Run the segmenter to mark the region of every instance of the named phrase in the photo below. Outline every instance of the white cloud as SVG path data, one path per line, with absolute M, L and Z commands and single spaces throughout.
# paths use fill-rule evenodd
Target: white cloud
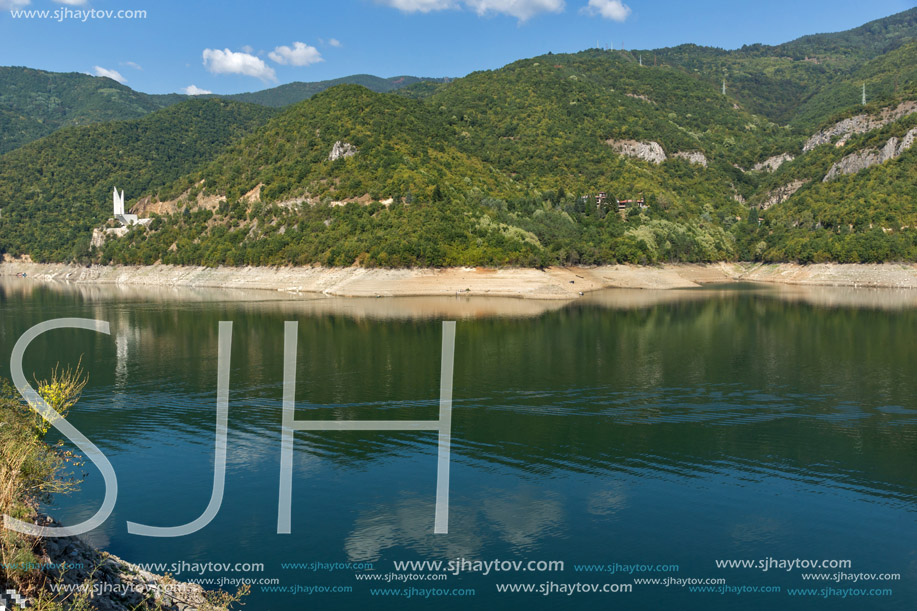
M 631 13 L 631 8 L 620 0 L 589 0 L 588 6 L 583 8 L 582 12 L 589 15 L 597 15 L 610 20 L 621 22 L 625 21 Z
M 288 46 L 279 46 L 269 53 L 268 57 L 275 62 L 282 65 L 305 66 L 324 61 L 319 51 L 314 47 L 301 42 L 293 42 L 293 49 Z
M 127 81 L 118 71 L 108 69 L 98 66 L 94 66 L 93 71 L 94 69 L 93 75 L 101 77 L 106 77 L 114 80 L 124 85 Z
M 265 81 L 276 81 L 275 71 L 259 58 L 247 53 L 233 52 L 228 49 L 223 50 L 207 48 L 203 52 L 203 65 L 211 72 L 215 74 L 240 74 L 255 77 Z
M 329 45 L 333 47 L 341 47 L 343 46 L 341 42 L 335 38 L 331 38 L 328 42 Z
M 417 0 L 378 0 L 376 1 L 408 13 L 420 12 L 424 13 L 464 7 L 474 11 L 480 16 L 491 14 L 501 14 L 515 17 L 523 22 L 541 13 L 561 13 L 565 7 L 565 0 Z
M 126 61 L 128 62 L 122 62 L 122 65 L 124 65 L 132 68 L 138 70 L 142 71 L 143 69 L 140 65 L 136 63 L 131 61 Z
M 59 4 L 63 4 L 73 6 L 79 6 L 85 4 L 89 0 L 55 0 L 53 1 Z
M 417 12 L 426 13 L 448 9 L 458 8 L 459 4 L 456 0 L 376 0 L 379 2 L 397 9 L 403 12 L 412 13 Z
M 254 48 L 249 45 L 245 45 L 241 47 L 241 50 L 246 53 L 251 54 L 254 52 Z
M 565 7 L 565 0 L 465 0 L 465 4 L 479 15 L 491 13 L 503 14 L 513 16 L 523 22 L 541 13 L 561 13 Z
M 31 0 L 0 0 L 0 10 L 15 10 L 29 5 Z
M 200 88 L 192 84 L 181 91 L 187 95 L 195 96 L 200 95 L 206 95 L 214 93 L 211 91 Z

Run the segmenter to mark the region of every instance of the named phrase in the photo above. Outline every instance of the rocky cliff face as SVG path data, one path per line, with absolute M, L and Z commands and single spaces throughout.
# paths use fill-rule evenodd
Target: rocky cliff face
M 909 149 L 917 138 L 917 128 L 913 128 L 900 140 L 895 137 L 890 138 L 881 149 L 866 149 L 848 155 L 832 166 L 822 181 L 827 182 L 843 175 L 855 174 L 872 166 L 886 162 L 899 156 Z
M 795 160 L 794 156 L 788 153 L 784 153 L 769 158 L 762 162 L 755 164 L 752 169 L 754 171 L 765 171 L 772 172 L 777 170 L 782 164 Z
M 610 146 L 620 155 L 637 158 L 658 165 L 667 160 L 665 152 L 661 145 L 656 141 L 642 142 L 631 140 L 620 140 L 608 139 L 605 143 Z M 681 151 L 673 154 L 673 158 L 683 159 L 692 164 L 707 167 L 708 161 L 704 154 L 698 151 Z
M 887 108 L 875 116 L 864 114 L 845 119 L 813 135 L 804 145 L 803 152 L 807 152 L 823 144 L 830 143 L 833 138 L 840 136 L 839 146 L 843 144 L 849 136 L 868 132 L 880 128 L 901 118 L 917 112 L 917 101 L 906 101 L 893 108 Z
M 654 141 L 646 142 L 640 142 L 632 140 L 616 140 L 610 139 L 605 142 L 614 149 L 620 155 L 638 158 L 658 165 L 665 161 L 667 157 L 660 144 Z

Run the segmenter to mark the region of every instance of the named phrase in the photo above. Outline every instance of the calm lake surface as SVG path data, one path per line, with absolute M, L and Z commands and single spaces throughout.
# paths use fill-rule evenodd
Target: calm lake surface
M 178 578 L 279 580 L 280 588 L 302 587 L 297 595 L 255 584 L 245 610 L 381 608 L 630 609 L 917 609 L 917 293 L 898 291 L 731 286 L 667 292 L 610 290 L 568 303 L 432 298 L 359 300 L 216 291 L 155 291 L 76 287 L 9 279 L 0 282 L 0 375 L 8 377 L 11 348 L 24 330 L 54 318 L 79 317 L 110 321 L 111 336 L 76 330 L 54 331 L 37 339 L 26 353 L 25 372 L 46 376 L 55 362 L 74 363 L 82 355 L 92 381 L 69 419 L 106 453 L 118 474 L 119 498 L 112 517 L 88 539 L 134 563 L 263 563 L 264 570 L 174 574 Z M 437 442 L 433 432 L 296 432 L 291 535 L 277 535 L 284 321 L 298 320 L 297 419 L 437 419 L 442 320 L 456 320 L 450 534 L 433 535 Z M 186 538 L 154 539 L 127 534 L 126 521 L 172 527 L 197 519 L 210 500 L 213 471 L 218 322 L 233 321 L 226 496 L 211 525 Z M 395 570 L 395 560 L 564 561 L 564 570 L 449 574 L 446 580 L 364 581 L 357 574 L 431 576 L 430 570 Z M 66 525 L 94 515 L 104 494 L 100 473 L 89 463 L 79 492 L 56 499 L 47 510 Z M 631 584 L 631 593 L 497 593 L 500 584 Z M 850 560 L 846 568 L 718 568 L 716 560 Z M 728 588 L 780 587 L 780 592 L 691 592 L 689 586 L 633 583 L 655 579 L 724 579 Z M 372 594 L 369 589 L 474 589 L 474 596 Z M 900 574 L 900 580 L 805 580 L 803 574 Z M 373 570 L 289 568 L 314 563 L 372 563 Z M 614 563 L 652 569 L 630 573 L 575 569 Z M 352 588 L 352 592 L 303 592 L 314 586 Z M 887 587 L 893 595 L 863 595 Z M 789 593 L 811 587 L 809 596 Z

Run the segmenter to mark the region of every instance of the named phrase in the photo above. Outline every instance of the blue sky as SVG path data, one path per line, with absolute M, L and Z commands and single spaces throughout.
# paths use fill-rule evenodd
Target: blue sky
M 739 0 L 368 0 L 246 2 L 229 0 L 218 3 L 164 0 L 0 0 L 0 65 L 21 65 L 55 71 L 71 71 L 111 75 L 135 89 L 151 93 L 179 92 L 193 86 L 198 90 L 225 93 L 257 90 L 288 82 L 321 80 L 359 73 L 382 75 L 461 76 L 476 70 L 497 68 L 514 60 L 549 52 L 574 52 L 597 45 L 631 48 L 655 48 L 688 42 L 730 48 L 757 42 L 776 44 L 810 33 L 839 31 L 916 6 L 917 0 L 778 0 L 746 2 Z M 10 9 L 66 11 L 64 20 L 12 17 Z M 98 18 L 102 11 L 146 11 L 145 19 Z M 97 11 L 84 21 L 76 11 Z

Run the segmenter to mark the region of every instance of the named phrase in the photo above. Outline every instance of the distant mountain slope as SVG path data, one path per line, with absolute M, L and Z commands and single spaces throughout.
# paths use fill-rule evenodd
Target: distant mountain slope
M 795 57 L 825 55 L 836 57 L 846 56 L 863 60 L 868 60 L 889 52 L 905 44 L 917 40 L 917 7 L 896 14 L 870 22 L 856 28 L 841 32 L 807 35 L 775 47 L 776 53 L 785 53 Z
M 49 134 L 62 127 L 84 125 L 108 121 L 140 118 L 154 111 L 187 100 L 189 96 L 178 94 L 154 95 L 138 92 L 111 79 L 78 73 L 57 73 L 20 67 L 0 67 L 0 155 Z M 273 107 L 282 107 L 299 102 L 338 84 L 358 84 L 378 92 L 387 92 L 425 81 L 440 82 L 445 79 L 424 79 L 408 76 L 382 78 L 369 75 L 355 75 L 332 80 L 317 82 L 296 82 L 258 92 L 219 96 L 210 96 Z
M 324 198 L 339 200 L 368 196 L 375 199 L 410 196 L 428 201 L 436 188 L 449 193 L 460 192 L 467 183 L 489 193 L 505 195 L 513 192 L 512 180 L 480 162 L 475 155 L 461 152 L 456 145 L 453 130 L 435 107 L 396 96 L 376 93 L 358 85 L 340 85 L 285 110 L 261 129 L 234 144 L 199 173 L 184 180 L 183 189 L 205 179 L 205 194 L 225 196 L 232 201 L 261 184 L 267 185 L 260 193 L 260 200 L 271 203 L 298 198 L 319 201 Z M 337 160 L 329 159 L 336 143 L 353 147 L 353 156 Z
M 0 154 L 49 134 L 62 127 L 141 117 L 151 112 L 183 100 L 185 95 L 150 95 L 135 91 L 110 79 L 75 73 L 56 73 L 19 67 L 0 67 Z
M 781 124 L 794 123 L 809 129 L 843 107 L 823 108 L 827 115 L 807 114 L 804 123 L 796 116 L 801 107 L 814 95 L 837 79 L 847 77 L 869 61 L 917 39 L 917 7 L 845 32 L 811 35 L 776 46 L 754 44 L 732 51 L 688 44 L 666 49 L 634 51 L 633 55 L 642 54 L 647 62 L 663 62 L 680 67 L 718 86 L 725 80 L 728 91 L 750 110 Z M 855 100 L 851 100 L 847 106 L 855 105 Z
M 111 217 L 111 190 L 116 185 L 125 191 L 129 201 L 142 194 L 154 193 L 213 158 L 228 144 L 264 123 L 275 111 L 259 106 L 215 99 L 186 101 L 158 111 L 140 119 L 66 128 L 0 157 L 0 206 L 4 210 L 0 228 L 0 251 L 31 254 L 36 260 L 59 260 L 82 259 L 87 255 L 92 229 Z
M 385 78 L 362 74 L 324 81 L 312 82 L 295 82 L 269 89 L 255 92 L 220 96 L 228 99 L 259 104 L 272 107 L 283 107 L 303 101 L 329 88 L 343 84 L 356 84 L 376 92 L 384 93 L 420 83 L 431 82 L 441 82 L 446 79 L 434 79 L 409 76 L 401 76 Z
M 608 141 L 657 142 L 670 161 L 659 166 L 660 174 L 678 165 L 677 154 L 696 152 L 707 156 L 706 180 L 716 175 L 722 182 L 720 196 L 731 201 L 730 181 L 742 179 L 732 163 L 748 166 L 795 143 L 793 135 L 739 107 L 731 96 L 723 96 L 717 88 L 669 66 L 647 67 L 617 52 L 592 50 L 570 55 L 548 55 L 516 62 L 498 70 L 474 73 L 434 92 L 429 103 L 440 106 L 453 123 L 460 144 L 466 151 L 476 151 L 486 161 L 543 188 L 563 186 L 567 189 L 588 190 L 598 185 L 619 187 L 623 193 L 634 189 L 637 183 L 675 184 L 620 157 Z M 629 169 L 638 167 L 644 178 L 628 177 Z M 617 186 L 607 182 L 610 177 L 621 180 Z
M 798 108 L 794 123 L 798 125 L 812 125 L 842 111 L 854 109 L 858 110 L 861 105 L 863 84 L 865 84 L 868 103 L 874 106 L 891 104 L 897 99 L 913 97 L 917 94 L 917 40 L 864 63 L 861 67 L 849 74 L 839 76 L 815 93 Z
M 339 86 L 292 107 L 256 133 L 232 146 L 188 185 L 205 177 L 209 195 L 227 195 L 231 201 L 263 182 L 262 199 L 268 203 L 293 198 L 377 198 L 430 197 L 435 187 L 453 198 L 474 187 L 495 197 L 512 198 L 530 189 L 559 189 L 583 193 L 609 188 L 623 194 L 638 190 L 664 193 L 668 201 L 694 205 L 696 199 L 679 193 L 679 187 L 703 174 L 706 201 L 727 205 L 733 201 L 733 186 L 745 177 L 732 164 L 738 161 L 747 165 L 803 141 L 738 107 L 712 87 L 671 67 L 642 67 L 613 53 L 593 51 L 572 55 L 550 55 L 516 62 L 498 70 L 475 73 L 455 82 L 421 101 L 374 93 L 354 85 Z M 655 142 L 667 163 L 654 164 L 619 155 L 614 142 Z M 334 144 L 339 141 L 353 146 L 360 152 L 344 164 L 328 160 Z M 706 169 L 679 159 L 679 153 L 703 155 Z

